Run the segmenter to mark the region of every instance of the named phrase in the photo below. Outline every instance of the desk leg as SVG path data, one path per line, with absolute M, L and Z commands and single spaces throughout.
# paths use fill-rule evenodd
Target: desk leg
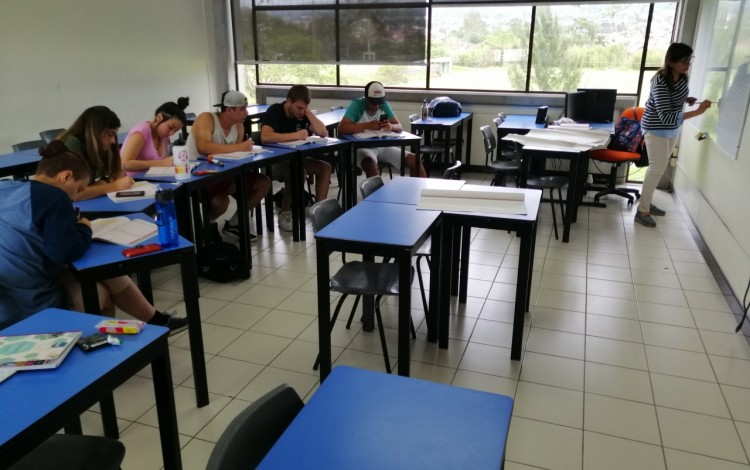
M 463 134 L 464 128 L 463 121 L 460 121 L 457 127 L 456 144 L 456 160 L 461 160 L 464 165 L 469 163 L 463 160 Z M 449 128 L 448 133 L 448 141 L 451 137 L 451 132 Z
M 466 159 L 465 164 L 470 164 L 471 154 L 472 131 L 473 129 L 473 115 L 469 117 L 467 122 L 466 145 Z
M 193 231 L 193 225 L 190 202 L 191 200 L 190 194 L 183 188 L 177 192 L 177 197 L 175 198 L 175 202 L 178 220 L 178 231 L 183 237 L 192 242 L 195 242 L 195 235 Z
M 410 346 L 411 336 L 410 332 L 411 314 L 411 254 L 400 255 L 397 261 L 399 265 L 399 304 L 398 337 L 398 375 L 409 377 L 410 373 Z
M 274 219 L 274 211 L 273 188 L 272 184 L 267 195 L 266 196 L 265 201 L 266 212 L 265 210 L 267 231 L 270 232 L 275 232 Z M 272 166 L 266 166 L 264 172 L 267 177 L 272 180 Z M 261 234 L 260 230 L 258 233 Z
M 471 226 L 464 226 L 460 229 L 462 230 L 461 241 L 460 276 L 459 291 L 459 303 L 466 304 L 467 300 L 469 266 L 470 254 L 471 230 Z
M 247 205 L 247 193 L 245 171 L 244 169 L 235 177 L 235 198 L 237 206 L 239 233 L 239 245 L 240 251 L 245 257 L 252 269 L 249 235 L 249 208 Z
M 356 165 L 357 167 L 356 149 L 354 145 L 350 145 L 348 168 L 349 176 L 347 189 L 349 194 L 349 208 L 354 207 L 357 203 L 357 186 Z
M 459 258 L 461 252 L 462 234 L 461 227 L 454 224 L 453 228 L 451 269 L 451 273 L 450 290 L 451 296 L 457 296 L 458 292 L 460 276 L 459 272 L 461 260 Z
M 157 410 L 160 437 L 165 470 L 181 469 L 182 465 L 174 396 L 168 344 L 164 339 L 164 352 L 152 362 L 152 371 Z
M 316 244 L 317 266 L 318 317 L 319 342 L 320 374 L 321 384 L 330 373 L 332 368 L 331 359 L 331 325 L 329 273 L 329 253 L 322 242 L 317 241 Z
M 580 167 L 579 167 L 581 158 L 574 158 L 570 160 L 569 177 L 569 183 L 566 198 L 566 212 L 564 220 L 563 238 L 562 241 L 566 243 L 569 242 L 571 225 L 575 221 L 576 213 L 576 208 L 578 201 L 578 191 Z
M 428 341 L 433 343 L 437 342 L 439 330 L 442 326 L 440 313 L 442 309 L 440 305 L 439 293 L 441 289 L 440 284 L 440 274 L 446 268 L 442 254 L 443 246 L 442 241 L 444 228 L 447 223 L 443 221 L 431 235 L 430 278 L 430 295 L 428 307 L 429 311 L 425 312 L 428 332 Z
M 190 347 L 197 406 L 201 407 L 206 406 L 209 402 L 208 390 L 201 322 L 198 299 L 199 291 L 195 255 L 191 253 L 182 255 L 180 264 L 183 292 L 188 322 L 188 332 Z
M 149 303 L 152 305 L 154 305 L 151 279 L 150 275 L 150 271 L 144 271 L 136 273 L 139 289 Z
M 535 254 L 535 250 L 537 227 L 537 223 L 535 220 L 531 228 L 531 252 L 529 266 L 529 271 L 527 287 L 526 304 L 526 311 L 529 311 L 530 307 L 530 299 L 533 274 L 533 267 Z
M 402 144 L 401 149 L 401 164 L 400 173 L 402 177 L 405 176 L 406 160 L 406 146 Z
M 113 395 L 110 393 L 103 396 L 100 401 L 101 418 L 105 436 L 116 439 L 119 438 L 119 431 L 116 418 L 116 412 Z M 85 312 L 92 314 L 100 315 L 101 313 L 98 294 L 97 283 L 95 282 L 80 280 L 80 283 Z M 80 435 L 80 421 L 78 424 L 78 432 Z
M 80 416 L 77 416 L 67 424 L 63 428 L 66 434 L 78 435 L 82 435 L 82 428 L 81 423 Z
M 441 263 L 442 268 L 439 273 L 440 283 L 440 287 L 438 290 L 438 313 L 439 317 L 438 322 L 438 343 L 440 348 L 447 349 L 448 345 L 450 322 L 450 292 L 448 287 L 451 283 L 451 279 L 453 274 L 453 266 L 452 262 L 453 256 L 454 237 L 455 227 L 443 216 L 442 238 L 441 242 L 442 248 L 440 255 L 442 260 Z M 431 271 L 431 276 L 437 276 L 437 274 Z
M 533 228 L 529 227 L 518 232 L 521 236 L 521 240 L 514 311 L 514 317 L 511 350 L 511 360 L 521 360 L 524 320 L 531 281 L 531 271 L 533 251 L 532 245 L 534 241 L 532 236 Z

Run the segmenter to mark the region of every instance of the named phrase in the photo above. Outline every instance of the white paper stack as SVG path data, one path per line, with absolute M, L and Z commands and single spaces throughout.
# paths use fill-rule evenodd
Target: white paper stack
M 477 189 L 482 187 L 472 186 L 468 188 L 464 187 L 460 190 L 444 189 L 422 189 L 417 209 L 450 211 L 459 212 L 478 212 L 512 214 L 518 215 L 527 213 L 525 201 L 525 196 L 524 192 L 498 190 L 498 188 Z

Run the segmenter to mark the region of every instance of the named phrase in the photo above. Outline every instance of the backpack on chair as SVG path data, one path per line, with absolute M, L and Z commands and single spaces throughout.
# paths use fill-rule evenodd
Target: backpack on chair
M 641 155 L 641 159 L 634 163 L 637 167 L 643 167 L 648 166 L 649 162 L 643 135 L 641 132 L 641 124 L 637 117 L 636 109 L 632 108 L 633 118 L 621 117 L 617 123 L 612 137 L 608 146 L 609 149 L 633 153 L 637 153 Z

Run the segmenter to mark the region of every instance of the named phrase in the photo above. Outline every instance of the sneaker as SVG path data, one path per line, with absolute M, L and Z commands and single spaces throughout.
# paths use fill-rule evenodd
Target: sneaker
M 664 216 L 666 213 L 665 211 L 652 204 L 651 203 L 649 211 L 650 215 L 660 216 Z
M 156 311 L 156 313 L 148 323 L 169 328 L 169 335 L 171 336 L 187 329 L 188 327 L 188 319 L 184 317 L 176 317 L 174 312 L 163 312 Z
M 637 222 L 645 226 L 650 227 L 656 227 L 657 223 L 651 216 L 650 214 L 645 214 L 637 211 L 634 217 L 635 222 Z
M 222 231 L 233 235 L 239 238 L 240 234 L 239 225 L 233 225 L 227 220 L 224 225 Z M 258 236 L 252 232 L 248 234 L 251 241 L 254 241 L 258 239 Z
M 293 227 L 291 211 L 287 210 L 288 211 L 283 211 L 279 212 L 278 219 L 279 219 L 278 224 L 280 230 L 287 232 L 293 232 Z

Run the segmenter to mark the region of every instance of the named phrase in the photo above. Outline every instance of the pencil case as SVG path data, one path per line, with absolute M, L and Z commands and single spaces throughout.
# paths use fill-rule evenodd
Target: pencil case
M 138 334 L 146 323 L 138 320 L 127 320 L 111 319 L 109 320 L 104 320 L 98 323 L 96 327 L 101 333 L 114 334 Z

